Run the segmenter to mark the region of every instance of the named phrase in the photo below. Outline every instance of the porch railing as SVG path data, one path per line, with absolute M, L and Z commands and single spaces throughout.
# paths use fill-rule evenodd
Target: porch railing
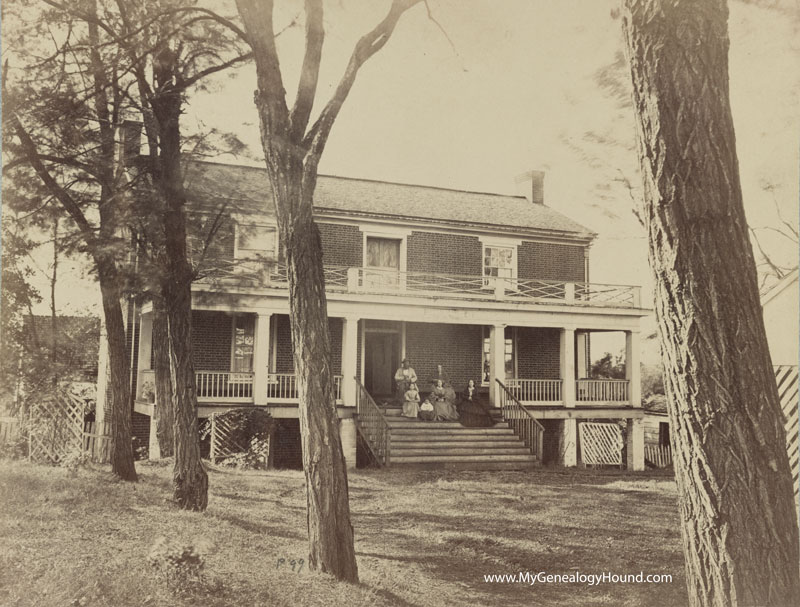
M 242 372 L 196 371 L 195 375 L 198 402 L 210 401 L 217 402 L 248 403 L 253 402 L 253 373 Z
M 520 402 L 510 390 L 500 380 L 496 379 L 501 388 L 500 404 L 504 420 L 508 423 L 516 435 L 520 437 L 533 455 L 541 462 L 543 455 L 543 442 L 544 428 Z
M 356 387 L 356 397 L 357 427 L 377 462 L 383 466 L 390 466 L 390 448 L 391 440 L 389 424 L 384 417 L 382 412 L 359 380 L 355 377 Z
M 529 379 L 507 378 L 505 384 L 508 389 L 519 401 L 528 402 L 545 402 L 562 401 L 562 379 Z
M 576 401 L 615 402 L 625 402 L 630 400 L 629 391 L 629 381 L 620 379 L 582 379 L 576 381 Z
M 297 403 L 299 396 L 297 389 L 296 375 L 285 373 L 271 373 L 268 375 L 267 388 L 267 398 L 269 403 Z M 341 388 L 342 376 L 336 375 L 334 378 L 334 395 L 337 403 L 341 403 Z

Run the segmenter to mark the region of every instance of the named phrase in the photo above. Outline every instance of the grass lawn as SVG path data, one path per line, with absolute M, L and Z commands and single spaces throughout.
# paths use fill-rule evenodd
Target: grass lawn
M 661 473 L 630 474 L 541 469 L 528 472 L 400 471 L 361 470 L 350 473 L 350 498 L 361 584 L 342 584 L 306 568 L 293 572 L 288 561 L 307 557 L 304 478 L 300 471 L 241 472 L 211 469 L 209 509 L 202 514 L 179 511 L 170 504 L 171 468 L 139 462 L 140 482 L 132 485 L 115 481 L 105 468 L 62 469 L 37 466 L 22 462 L 0 461 L 0 605 L 73 606 L 179 605 L 362 606 L 485 605 L 608 606 L 681 605 L 687 604 L 674 481 Z M 198 546 L 206 555 L 205 580 L 176 595 L 148 564 L 147 554 L 160 536 Z M 511 574 L 523 571 L 563 573 L 672 574 L 671 584 L 530 584 L 484 582 L 484 574 Z

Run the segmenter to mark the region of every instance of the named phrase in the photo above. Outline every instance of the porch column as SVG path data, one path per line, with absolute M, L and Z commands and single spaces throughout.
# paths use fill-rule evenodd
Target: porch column
M 576 401 L 575 385 L 576 381 L 575 366 L 575 331 L 574 327 L 565 327 L 561 329 L 560 340 L 560 373 L 562 381 L 562 399 L 565 407 L 575 407 Z
M 560 373 L 562 381 L 562 400 L 565 408 L 572 408 L 576 407 L 575 332 L 575 327 L 565 327 L 561 329 L 560 340 Z M 568 418 L 563 420 L 562 434 L 560 443 L 562 458 L 562 464 L 566 467 L 577 467 L 577 420 Z
M 149 431 L 148 459 L 153 460 L 159 460 L 161 457 L 160 447 L 157 435 L 157 418 L 152 414 L 150 418 Z
M 562 434 L 560 444 L 560 448 L 562 456 L 562 465 L 566 467 L 577 467 L 577 420 L 568 418 L 563 420 Z
M 629 382 L 629 399 L 632 407 L 642 407 L 640 367 L 640 333 L 637 331 L 626 331 L 626 357 L 625 368 L 626 378 Z
M 108 344 L 106 328 L 104 316 L 101 310 L 100 319 L 100 332 L 98 352 L 98 371 L 96 389 L 96 402 L 95 417 L 96 427 L 101 433 L 106 417 L 106 397 L 109 371 L 108 366 Z
M 501 324 L 496 324 L 490 327 L 490 390 L 491 402 L 494 407 L 500 407 L 502 389 L 499 385 L 496 380 L 505 381 L 505 325 Z
M 343 454 L 345 459 L 346 467 L 351 470 L 356 468 L 356 464 L 357 442 L 355 421 L 353 417 L 345 417 L 340 420 L 339 428 Z
M 342 371 L 342 381 L 341 385 L 342 401 L 345 406 L 355 406 L 356 402 L 356 387 L 355 378 L 357 371 L 358 317 L 344 317 L 342 320 L 343 325 L 342 330 L 342 353 L 341 357 Z
M 137 370 L 137 381 L 135 397 L 139 396 L 142 383 L 141 376 L 141 371 L 151 369 L 151 358 L 153 330 L 153 313 L 148 313 L 140 316 Z
M 645 469 L 644 454 L 644 426 L 643 419 L 627 419 L 626 441 L 627 461 L 627 469 L 634 471 L 642 471 Z
M 255 405 L 267 405 L 267 386 L 269 366 L 269 350 L 271 313 L 257 313 L 255 320 L 254 332 L 255 338 L 253 358 L 253 400 Z

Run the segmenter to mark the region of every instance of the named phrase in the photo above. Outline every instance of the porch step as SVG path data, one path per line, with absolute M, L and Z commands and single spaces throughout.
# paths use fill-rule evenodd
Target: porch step
M 455 433 L 431 435 L 421 435 L 417 433 L 409 433 L 400 435 L 392 434 L 392 444 L 401 447 L 419 444 L 424 445 L 435 443 L 444 443 L 455 445 L 460 443 L 480 445 L 482 446 L 487 443 L 498 444 L 518 444 L 519 440 L 514 434 L 476 434 L 464 435 Z
M 538 463 L 537 458 L 529 454 L 500 454 L 496 455 L 406 455 L 391 456 L 391 465 L 406 464 L 435 463 L 450 463 L 467 464 L 496 462 L 525 464 L 534 465 Z
M 463 427 L 459 428 L 437 428 L 433 427 L 425 428 L 406 428 L 390 427 L 392 436 L 409 436 L 432 437 L 437 435 L 448 436 L 462 436 L 466 437 L 479 436 L 515 436 L 512 429 L 508 428 L 467 428 Z
M 492 426 L 476 428 L 472 427 L 466 427 L 458 422 L 428 421 L 417 420 L 406 418 L 395 419 L 384 417 L 392 430 L 397 429 L 422 430 L 437 429 L 447 430 L 448 429 L 473 430 L 502 430 L 510 428 L 506 422 L 499 422 Z
M 468 445 L 457 447 L 448 446 L 430 445 L 418 448 L 397 448 L 393 445 L 391 458 L 393 463 L 399 458 L 409 456 L 428 456 L 440 458 L 445 458 L 451 456 L 458 456 L 459 458 L 477 456 L 500 456 L 505 457 L 518 455 L 527 457 L 531 455 L 528 449 L 518 444 L 510 446 L 485 446 L 477 447 Z

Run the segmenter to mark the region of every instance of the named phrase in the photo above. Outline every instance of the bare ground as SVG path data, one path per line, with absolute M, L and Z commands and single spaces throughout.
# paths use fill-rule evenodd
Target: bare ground
M 136 484 L 118 483 L 104 468 L 61 469 L 0 460 L 0 604 L 48 606 L 203 605 L 336 605 L 359 606 L 496 605 L 595 606 L 686 605 L 686 596 L 674 481 L 665 473 L 636 474 L 541 469 L 524 472 L 406 471 L 361 470 L 350 473 L 350 498 L 361 584 L 349 585 L 299 566 L 299 559 L 306 559 L 304 478 L 301 471 L 240 472 L 217 468 L 211 469 L 209 510 L 202 514 L 178 511 L 170 502 L 171 471 L 167 465 L 138 465 L 142 480 Z M 204 581 L 188 584 L 183 593 L 170 589 L 148 564 L 146 557 L 157 537 L 199 546 L 206 559 Z M 627 584 L 487 583 L 485 574 L 511 574 L 528 571 L 554 573 L 672 574 L 672 583 Z

